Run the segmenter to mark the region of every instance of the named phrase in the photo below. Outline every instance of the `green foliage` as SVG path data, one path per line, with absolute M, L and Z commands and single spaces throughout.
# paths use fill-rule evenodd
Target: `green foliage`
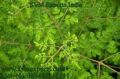
M 70 3 L 68 2 L 74 3 L 79 2 L 83 6 L 79 7 L 39 7 L 37 6 L 31 7 L 29 3 L 41 1 L 39 0 L 0 0 L 0 16 L 1 14 L 0 21 L 0 67 L 46 67 L 52 70 L 48 72 L 53 76 L 55 73 L 54 68 L 66 67 L 67 69 L 62 72 L 65 76 L 64 79 L 120 79 L 120 8 L 117 3 L 117 0 L 111 0 L 113 1 L 105 0 L 61 0 L 55 1 L 61 3 Z M 54 0 L 49 1 L 45 0 L 42 2 L 55 2 Z M 115 77 L 114 74 L 118 74 Z M 53 77 L 56 79 L 58 78 Z

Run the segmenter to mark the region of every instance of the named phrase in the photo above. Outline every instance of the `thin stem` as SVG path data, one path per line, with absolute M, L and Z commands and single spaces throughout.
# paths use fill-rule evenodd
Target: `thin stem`
M 57 51 L 57 52 L 48 59 L 47 63 L 52 59 L 63 49 L 64 45 L 62 45 Z
M 22 45 L 29 46 L 30 47 L 34 45 L 30 43 L 31 42 L 24 44 L 26 43 L 22 43 L 14 42 L 10 41 L 0 40 L 0 47 L 2 44 L 9 45 Z M 51 46 L 55 44 L 48 44 L 47 46 Z M 39 45 L 41 46 L 45 46 L 47 45 Z M 61 47 L 59 46 L 54 46 L 57 47 Z
M 101 65 L 102 64 L 98 63 L 98 79 L 100 79 L 100 74 L 101 70 L 100 72 Z
M 119 51 L 118 53 L 116 53 L 112 55 L 111 55 L 106 58 L 100 61 L 102 61 L 103 62 L 107 60 L 120 53 Z
M 49 10 L 45 7 L 44 10 L 49 16 L 50 18 L 54 23 L 54 24 L 58 31 L 61 37 L 62 34 L 60 33 L 62 33 L 60 29 L 60 25 L 51 14 Z
M 80 55 L 80 57 L 87 59 L 96 63 L 99 63 L 99 61 L 92 59 L 83 55 Z
M 61 23 L 65 17 L 68 11 L 68 6 L 64 14 L 59 23 L 61 24 Z
M 113 66 L 111 65 L 107 65 L 110 66 L 112 68 L 114 68 L 120 70 L 120 67 Z

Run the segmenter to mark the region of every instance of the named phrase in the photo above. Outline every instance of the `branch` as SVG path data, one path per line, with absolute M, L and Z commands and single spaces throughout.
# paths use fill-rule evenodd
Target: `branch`
M 109 66 L 105 64 L 101 61 L 95 60 L 90 58 L 83 55 L 79 55 L 82 57 L 89 60 L 94 62 L 97 63 L 99 67 L 98 68 L 100 69 L 100 66 L 99 65 L 101 65 L 105 67 L 118 74 L 120 74 L 120 72 L 117 71 Z M 100 75 L 100 70 L 97 72 L 99 72 Z M 98 78 L 99 78 L 99 77 L 98 76 Z
M 107 65 L 103 63 L 100 64 L 102 65 L 114 72 L 120 75 L 120 72 L 119 72 Z

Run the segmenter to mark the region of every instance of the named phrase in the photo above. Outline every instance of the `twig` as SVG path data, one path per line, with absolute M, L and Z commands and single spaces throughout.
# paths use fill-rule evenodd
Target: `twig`
M 120 16 L 115 16 L 117 17 L 101 17 L 91 18 L 88 19 L 92 20 L 97 20 L 108 19 L 115 19 L 120 18 Z
M 103 62 L 107 60 L 120 53 L 119 51 L 118 53 L 116 53 L 112 55 L 111 55 L 106 58 L 100 61 Z
M 65 17 L 68 11 L 68 6 L 64 14 L 59 23 L 61 24 L 61 23 Z
M 44 11 L 48 14 L 50 18 L 54 23 L 54 24 L 58 31 L 61 37 L 62 32 L 61 32 L 60 28 L 59 24 L 60 25 L 54 18 L 46 7 L 44 7 Z
M 99 61 L 92 59 L 83 55 L 80 55 L 80 57 L 82 57 L 91 61 L 96 62 L 94 63 L 99 63 Z
M 113 66 L 111 65 L 107 65 L 113 68 L 118 69 L 120 70 L 120 67 Z
M 62 45 L 57 51 L 55 54 L 50 57 L 46 63 L 47 63 L 52 59 L 63 49 L 64 45 Z
M 10 41 L 0 40 L 0 46 L 2 46 L 2 44 L 9 45 L 22 45 L 29 46 L 30 47 L 34 45 L 30 43 L 25 43 L 27 44 L 23 43 L 13 42 Z M 51 46 L 55 44 L 51 44 L 47 45 L 48 46 Z M 39 45 L 42 46 L 46 46 L 46 45 Z M 54 46 L 57 47 L 61 47 L 59 46 Z
M 20 10 L 14 13 L 11 14 L 15 16 L 18 14 L 27 7 L 30 5 L 27 5 L 23 6 L 23 7 L 19 9 Z

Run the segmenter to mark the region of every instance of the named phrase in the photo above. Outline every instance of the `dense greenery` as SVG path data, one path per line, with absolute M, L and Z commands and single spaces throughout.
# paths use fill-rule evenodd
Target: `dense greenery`
M 70 3 L 80 2 L 82 6 L 80 7 L 46 7 L 30 6 L 29 3 L 36 2 L 40 2 L 43 0 L 0 0 L 0 56 L 0 67 L 48 67 L 52 69 L 57 67 L 57 68 L 61 67 L 68 67 L 63 73 L 68 75 L 64 79 L 120 79 L 120 42 L 120 10 L 119 1 L 115 0 L 55 0 L 59 3 L 63 3 L 72 2 Z M 52 76 L 55 72 L 51 70 L 50 72 Z M 54 0 L 50 0 L 51 2 L 55 2 Z M 44 0 L 47 2 L 48 0 Z

